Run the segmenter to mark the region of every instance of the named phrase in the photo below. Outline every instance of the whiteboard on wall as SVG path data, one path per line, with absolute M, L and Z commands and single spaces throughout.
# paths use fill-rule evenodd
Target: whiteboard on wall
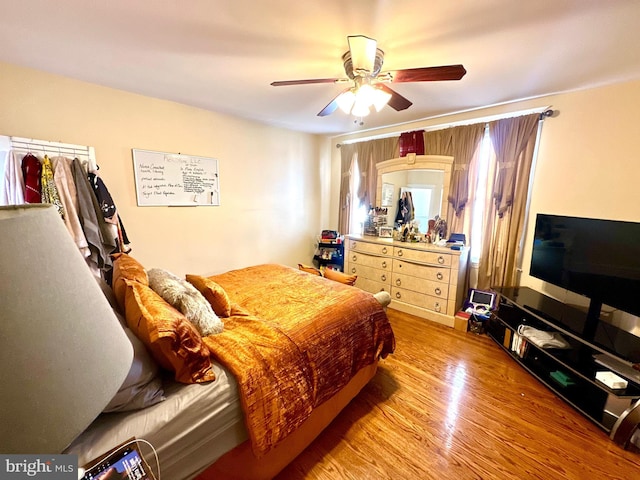
M 132 149 L 137 199 L 137 206 L 220 206 L 218 163 L 217 159 L 204 157 L 136 149 Z

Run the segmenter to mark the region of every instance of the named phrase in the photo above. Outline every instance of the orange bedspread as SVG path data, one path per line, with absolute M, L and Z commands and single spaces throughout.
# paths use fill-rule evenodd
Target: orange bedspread
M 255 454 L 261 456 L 298 427 L 310 414 L 312 410 L 344 387 L 359 369 L 394 351 L 395 341 L 386 313 L 372 295 L 361 290 L 281 265 L 260 265 L 209 277 L 225 289 L 232 302 L 241 306 L 226 319 L 224 332 L 204 339 L 212 354 L 234 374 L 240 386 L 246 424 Z

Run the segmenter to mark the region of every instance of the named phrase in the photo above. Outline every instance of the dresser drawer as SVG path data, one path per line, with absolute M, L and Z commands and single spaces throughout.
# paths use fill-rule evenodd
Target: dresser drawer
M 391 289 L 390 285 L 387 283 L 383 283 L 379 282 L 369 279 L 357 276 L 359 277 L 356 280 L 355 286 L 363 290 L 374 294 L 381 291 L 385 291 L 390 293 Z
M 409 261 L 419 262 L 425 264 L 437 265 L 445 267 L 451 267 L 452 263 L 452 258 L 451 254 L 414 250 L 401 247 L 394 247 L 394 257 Z
M 391 288 L 391 299 L 394 301 L 402 302 L 434 311 L 440 313 L 446 313 L 447 307 L 447 300 L 438 298 L 393 286 Z
M 357 263 L 349 262 L 347 266 L 346 273 L 351 274 L 355 274 L 360 278 L 364 278 L 377 281 L 385 284 L 390 285 L 391 281 L 391 273 L 389 269 L 383 270 L 369 266 L 363 265 Z
M 349 240 L 348 246 L 349 250 L 354 251 L 376 255 L 392 255 L 393 251 L 393 246 L 389 245 L 385 245 L 365 242 L 353 240 Z
M 355 265 L 369 266 L 370 267 L 383 270 L 391 271 L 392 263 L 392 259 L 389 257 L 369 255 L 354 251 L 350 251 L 348 257 L 349 268 L 351 268 Z
M 448 284 L 450 279 L 451 269 L 444 267 L 426 266 L 422 264 L 418 264 L 396 259 L 393 259 L 392 270 L 395 273 L 400 273 L 428 280 L 440 282 Z
M 419 278 L 402 274 L 394 273 L 392 274 L 391 285 L 393 286 L 419 293 L 426 294 L 446 300 L 448 298 L 449 286 L 443 283 Z

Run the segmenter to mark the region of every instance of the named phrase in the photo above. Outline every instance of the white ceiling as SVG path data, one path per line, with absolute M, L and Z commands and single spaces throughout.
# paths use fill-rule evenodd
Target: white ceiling
M 625 0 L 205 0 L 0 0 L 0 60 L 149 96 L 161 98 L 300 131 L 331 135 L 402 123 L 483 106 L 640 78 L 640 0 Z M 468 72 L 461 81 L 405 83 L 389 85 L 414 103 L 408 110 L 397 112 L 389 107 L 365 118 L 364 126 L 355 125 L 352 118 L 338 111 L 324 118 L 316 115 L 346 86 L 325 84 L 278 87 L 269 86 L 274 80 L 345 77 L 341 56 L 348 49 L 347 36 L 360 34 L 375 38 L 386 55 L 382 71 L 463 63 Z

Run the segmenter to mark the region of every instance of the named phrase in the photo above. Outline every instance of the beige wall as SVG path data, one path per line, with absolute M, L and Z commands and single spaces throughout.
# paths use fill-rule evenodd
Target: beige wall
M 187 273 L 212 274 L 257 263 L 276 262 L 294 266 L 299 262 L 310 262 L 313 254 L 313 240 L 327 219 L 323 205 L 328 204 L 330 165 L 328 147 L 316 136 L 279 129 L 170 102 L 133 94 L 0 63 L 0 134 L 94 146 L 100 172 L 116 203 L 133 246 L 132 254 L 146 266 L 164 268 L 181 275 Z M 217 158 L 219 162 L 221 207 L 137 207 L 131 148 L 183 153 Z
M 523 274 L 521 283 L 565 301 L 568 293 L 528 276 L 535 215 L 539 212 L 640 222 L 640 103 L 640 82 L 636 81 L 581 91 L 556 95 L 473 111 L 405 125 L 402 129 L 373 131 L 330 139 L 334 149 L 332 161 L 334 171 L 339 170 L 340 156 L 334 145 L 350 139 L 388 133 L 407 131 L 500 114 L 548 106 L 559 111 L 559 116 L 544 121 L 533 185 L 530 213 L 523 255 Z M 335 181 L 331 198 L 338 198 L 337 188 Z M 335 217 L 330 220 L 337 223 L 337 208 Z

